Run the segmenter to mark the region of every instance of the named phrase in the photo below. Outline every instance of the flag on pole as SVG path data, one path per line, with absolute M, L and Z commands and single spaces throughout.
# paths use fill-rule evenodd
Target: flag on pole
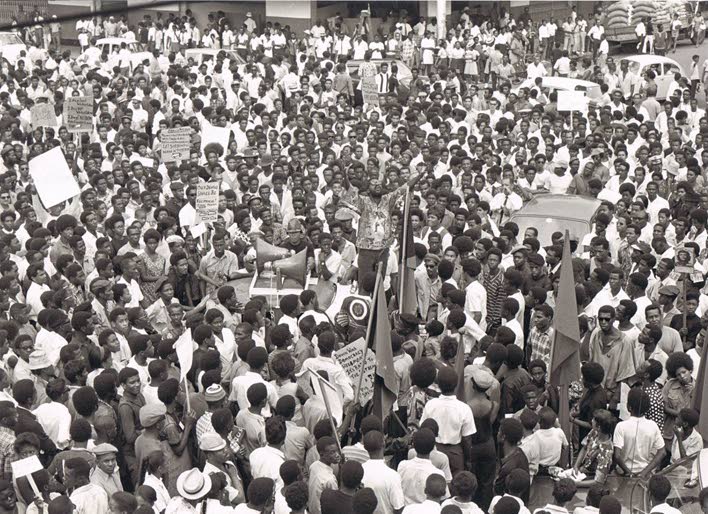
M 391 328 L 384 289 L 380 278 L 375 295 L 371 312 L 373 319 L 370 334 L 371 339 L 367 344 L 374 349 L 376 356 L 376 371 L 374 379 L 374 408 L 373 413 L 383 420 L 388 414 L 397 398 L 398 388 L 393 362 L 393 358 L 391 342 Z
M 417 310 L 417 303 L 415 281 L 414 275 L 416 267 L 416 262 L 415 249 L 412 226 L 410 219 L 410 195 L 408 191 L 405 198 L 404 215 L 404 224 L 402 236 L 400 243 L 400 261 L 399 266 L 400 270 L 399 277 L 399 309 L 400 313 L 406 313 L 415 315 Z
M 559 387 L 560 396 L 559 422 L 569 441 L 571 436 L 570 430 L 568 389 L 571 383 L 580 379 L 580 358 L 579 354 L 580 340 L 578 317 L 570 244 L 569 232 L 565 231 L 564 246 L 561 264 L 559 289 L 553 321 L 554 336 L 551 352 L 551 361 L 550 380 L 552 385 Z
M 706 361 L 708 354 L 706 350 L 708 346 L 704 340 L 698 372 L 695 385 L 693 392 L 693 406 L 699 413 L 699 422 L 696 428 L 701 435 L 704 441 L 708 441 L 708 394 L 704 394 L 704 389 L 706 386 L 706 375 L 708 364 Z
M 180 366 L 181 380 L 185 380 L 187 374 L 192 367 L 193 359 L 194 346 L 191 329 L 188 329 L 175 341 L 174 346 Z

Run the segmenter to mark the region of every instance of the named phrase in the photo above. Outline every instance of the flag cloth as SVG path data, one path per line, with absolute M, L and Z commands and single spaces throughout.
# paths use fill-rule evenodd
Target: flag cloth
M 417 310 L 417 303 L 414 272 L 415 274 L 416 263 L 414 239 L 410 216 L 410 195 L 408 191 L 405 198 L 404 215 L 404 230 L 403 228 L 400 244 L 400 260 L 399 267 L 400 271 L 399 276 L 400 283 L 399 292 L 399 312 L 415 315 Z
M 371 314 L 373 318 L 368 345 L 373 348 L 376 355 L 376 370 L 374 381 L 373 413 L 383 420 L 387 417 L 393 405 L 397 398 L 398 386 L 394 368 L 391 341 L 391 328 L 383 284 L 383 280 L 379 274 Z
M 704 394 L 704 387 L 706 387 L 706 374 L 708 366 L 706 360 L 708 357 L 706 350 L 708 346 L 704 340 L 698 372 L 693 392 L 693 406 L 699 413 L 699 422 L 695 429 L 702 435 L 704 441 L 708 441 L 708 394 Z
M 578 317 L 572 261 L 570 247 L 569 232 L 565 231 L 564 248 L 560 271 L 560 278 L 558 294 L 553 320 L 554 336 L 551 352 L 550 380 L 552 385 L 559 386 L 560 398 L 559 421 L 563 430 L 570 441 L 571 433 L 569 414 L 568 388 L 571 383 L 580 379 L 580 358 L 579 354 L 580 340 Z
M 180 364 L 181 380 L 184 380 L 192 366 L 193 360 L 194 344 L 192 338 L 192 334 L 191 329 L 187 329 L 175 342 L 173 346 L 176 352 L 179 364 Z

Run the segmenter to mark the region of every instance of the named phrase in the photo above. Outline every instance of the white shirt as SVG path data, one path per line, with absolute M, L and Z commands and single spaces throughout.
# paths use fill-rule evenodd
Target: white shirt
M 492 500 L 489 507 L 488 512 L 493 512 L 494 507 L 499 500 L 504 496 L 510 497 L 517 501 L 520 507 L 519 514 L 530 514 L 530 512 L 521 499 L 512 495 L 505 494 L 502 496 L 495 496 Z
M 421 423 L 426 419 L 431 418 L 435 419 L 439 426 L 439 432 L 436 441 L 439 444 L 446 444 L 450 445 L 459 444 L 462 438 L 473 435 L 476 431 L 474 419 L 471 409 L 466 403 L 460 401 L 453 395 L 450 396 L 442 395 L 440 397 L 429 400 L 425 406 L 421 418 Z
M 55 332 L 52 332 L 42 328 L 38 333 L 35 342 L 35 349 L 40 349 L 44 351 L 51 362 L 55 367 L 59 361 L 61 349 L 69 343 L 62 336 Z
M 563 430 L 557 427 L 552 427 L 548 429 L 540 429 L 535 432 L 536 437 L 542 450 L 541 455 L 540 464 L 546 466 L 552 466 L 557 465 L 560 460 L 563 446 L 568 446 L 568 442 Z
M 653 507 L 650 512 L 650 514 L 681 514 L 681 511 L 671 506 L 666 503 L 662 503 Z
M 37 416 L 37 419 L 50 439 L 60 448 L 66 448 L 71 440 L 71 436 L 69 431 L 72 420 L 71 415 L 67 407 L 60 403 L 52 401 L 52 402 L 41 404 L 32 412 Z
M 76 508 L 75 514 L 109 514 L 108 495 L 102 487 L 95 484 L 90 483 L 74 490 L 69 498 Z
M 465 308 L 465 313 L 472 317 L 472 312 L 481 312 L 481 317 L 480 324 L 486 324 L 487 308 L 487 295 L 484 286 L 477 280 L 474 281 L 465 288 L 466 293 Z
M 426 498 L 425 491 L 425 484 L 428 477 L 432 474 L 438 474 L 444 477 L 442 471 L 435 467 L 429 459 L 415 457 L 409 460 L 401 461 L 398 466 L 398 473 L 401 478 L 405 504 L 408 506 L 425 502 Z
M 362 464 L 364 472 L 362 483 L 365 487 L 369 487 L 373 489 L 377 498 L 378 504 L 374 514 L 393 514 L 394 511 L 404 507 L 404 498 L 401 478 L 398 473 L 386 465 L 383 459 L 372 459 Z
M 250 403 L 247 398 L 247 391 L 250 386 L 259 383 L 264 383 L 268 392 L 268 401 L 262 412 L 263 417 L 269 417 L 271 414 L 270 407 L 275 408 L 278 399 L 277 392 L 273 385 L 263 380 L 260 374 L 249 371 L 243 375 L 234 378 L 232 384 L 232 389 L 229 398 L 230 401 L 237 401 L 240 410 L 246 410 L 250 407 Z
M 442 508 L 441 505 L 434 501 L 430 500 L 425 500 L 419 503 L 413 504 L 407 506 L 403 509 L 402 514 L 436 514 L 440 513 Z
M 613 438 L 613 446 L 619 449 L 622 457 L 627 466 L 632 473 L 641 472 L 651 460 L 655 454 L 665 446 L 661 431 L 655 422 L 644 417 L 639 418 L 632 416 L 628 419 L 617 424 Z
M 265 446 L 254 450 L 250 455 L 249 458 L 253 478 L 258 478 L 262 477 L 271 478 L 275 483 L 275 489 L 280 490 L 284 485 L 279 471 L 281 466 L 285 461 L 285 457 L 282 451 L 276 448 L 269 446 Z

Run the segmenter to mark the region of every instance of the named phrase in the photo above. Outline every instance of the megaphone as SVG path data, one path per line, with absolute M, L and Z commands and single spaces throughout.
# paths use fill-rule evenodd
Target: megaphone
M 307 249 L 305 249 L 288 258 L 279 260 L 274 262 L 273 267 L 279 276 L 292 279 L 294 280 L 304 288 L 306 283 L 307 265 Z M 283 284 L 279 284 L 279 288 L 281 288 Z
M 290 253 L 289 250 L 272 245 L 260 238 L 258 238 L 255 243 L 256 257 L 256 265 L 259 272 L 263 270 L 265 263 L 275 261 L 289 257 Z

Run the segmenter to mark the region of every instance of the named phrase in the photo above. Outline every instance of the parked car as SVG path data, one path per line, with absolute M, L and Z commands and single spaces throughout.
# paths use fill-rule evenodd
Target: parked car
M 657 100 L 665 100 L 669 86 L 674 79 L 674 74 L 679 73 L 684 76 L 686 76 L 682 67 L 677 61 L 667 57 L 656 55 L 633 55 L 621 58 L 620 62 L 627 62 L 630 66 L 634 64 L 639 64 L 639 71 L 640 75 L 651 69 L 656 75 L 655 81 L 657 85 Z
M 555 232 L 569 231 L 571 238 L 581 241 L 591 231 L 595 216 L 601 204 L 600 200 L 586 196 L 557 194 L 540 194 L 527 203 L 519 210 L 513 213 L 510 220 L 518 225 L 520 235 L 524 235 L 526 228 L 533 227 L 538 231 L 538 239 L 542 246 L 551 245 L 551 235 Z
M 562 77 L 548 76 L 542 78 L 542 88 L 547 97 L 551 91 L 583 91 L 588 99 L 589 106 L 595 106 L 602 96 L 600 85 L 594 82 Z M 518 86 L 511 91 L 517 94 L 520 89 L 525 88 L 530 89 L 534 87 L 535 83 L 534 79 L 526 79 Z
M 27 47 L 19 36 L 13 32 L 0 32 L 0 55 L 13 65 L 16 63 L 21 51 L 27 51 Z
M 109 62 L 113 65 L 118 65 L 118 53 L 121 49 L 124 43 L 130 53 L 130 66 L 131 72 L 138 64 L 142 64 L 146 60 L 152 59 L 152 54 L 144 49 L 144 47 L 139 42 L 117 37 L 98 38 L 96 45 L 103 53 L 109 55 Z
M 202 62 L 211 60 L 215 61 L 218 54 L 223 52 L 230 61 L 235 62 L 239 65 L 245 64 L 245 60 L 234 50 L 224 49 L 199 48 L 187 49 L 184 56 L 188 59 L 192 58 L 198 67 Z
M 396 65 L 398 69 L 397 75 L 399 80 L 399 86 L 398 91 L 399 97 L 406 97 L 410 91 L 411 83 L 413 76 L 410 68 L 399 59 L 385 58 L 370 61 L 376 64 L 378 72 L 382 63 L 387 63 L 389 67 L 390 72 L 392 65 Z M 365 61 L 362 60 L 349 60 L 346 64 L 347 70 L 352 79 L 355 90 L 360 81 L 358 73 L 359 66 Z M 417 77 L 424 83 L 429 83 L 428 77 L 422 76 Z

